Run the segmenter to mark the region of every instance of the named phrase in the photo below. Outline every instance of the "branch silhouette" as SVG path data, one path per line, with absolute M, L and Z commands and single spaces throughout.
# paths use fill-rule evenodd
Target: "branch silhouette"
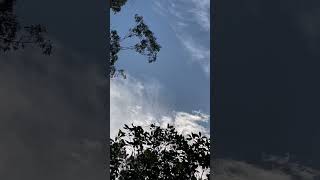
M 125 77 L 124 69 L 120 69 L 120 70 L 116 68 L 116 64 L 119 59 L 119 55 L 120 51 L 127 50 L 132 50 L 139 54 L 147 57 L 149 63 L 155 62 L 158 54 L 161 48 L 160 44 L 157 41 L 157 39 L 154 34 L 149 27 L 144 21 L 143 17 L 136 14 L 134 15 L 135 26 L 129 29 L 128 33 L 123 37 L 121 38 L 117 31 L 113 29 L 110 32 L 110 49 L 109 62 L 110 66 L 109 68 L 110 72 L 109 74 L 111 78 L 112 78 L 120 74 Z M 126 4 L 127 0 L 111 0 L 111 10 L 115 15 L 121 11 L 121 7 Z M 134 39 L 138 41 L 132 45 L 123 46 L 122 44 L 125 44 L 127 39 Z

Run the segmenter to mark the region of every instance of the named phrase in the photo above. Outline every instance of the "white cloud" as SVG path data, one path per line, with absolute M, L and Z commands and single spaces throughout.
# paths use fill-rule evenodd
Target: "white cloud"
M 210 70 L 210 49 L 207 48 L 196 42 L 191 36 L 183 35 L 178 35 L 177 33 L 177 35 L 181 42 L 191 55 L 193 60 L 199 63 L 202 67 L 205 73 L 207 73 L 209 76 Z
M 166 126 L 168 123 L 174 125 L 179 133 L 186 134 L 193 132 L 195 133 L 200 132 L 204 133 L 206 136 L 210 136 L 210 133 L 208 127 L 206 127 L 198 123 L 204 122 L 205 123 L 209 122 L 209 115 L 194 111 L 192 113 L 182 112 L 174 112 L 172 116 L 171 117 L 165 116 L 163 116 L 160 122 L 162 126 Z
M 154 8 L 160 15 L 165 16 L 169 19 L 170 26 L 183 46 L 190 54 L 194 63 L 198 63 L 203 69 L 206 74 L 208 75 L 210 71 L 210 19 L 210 0 L 196 0 L 180 1 L 182 0 L 175 1 L 167 0 L 165 1 L 154 1 Z
M 189 11 L 192 12 L 197 22 L 204 30 L 209 31 L 210 31 L 210 0 L 191 0 L 193 4 L 194 8 Z
M 161 93 L 162 86 L 155 81 L 149 82 L 143 82 L 136 79 L 129 75 L 127 79 L 123 79 L 119 78 L 115 79 L 111 79 L 110 94 L 110 110 L 111 130 L 110 134 L 112 138 L 124 124 L 129 124 L 133 123 L 137 125 L 146 126 L 152 123 L 154 123 L 165 126 L 169 123 L 175 126 L 177 130 L 182 133 L 193 132 L 198 132 L 200 131 L 209 136 L 209 129 L 201 124 L 209 123 L 209 115 L 196 111 L 190 113 L 186 112 L 178 112 L 168 108 L 164 102 L 165 95 Z
M 154 7 L 153 7 L 156 11 L 162 15 L 166 15 L 175 16 L 172 18 L 176 18 L 177 21 L 185 21 L 191 23 L 197 23 L 203 31 L 210 31 L 210 0 L 176 0 L 174 1 L 170 0 L 166 0 L 164 1 L 154 1 L 153 3 Z

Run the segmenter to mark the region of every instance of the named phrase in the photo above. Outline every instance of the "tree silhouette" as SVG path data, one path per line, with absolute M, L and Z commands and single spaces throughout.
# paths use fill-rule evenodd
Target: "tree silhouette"
M 153 124 L 149 126 L 150 131 L 146 131 L 140 126 L 134 126 L 132 123 L 132 126 L 124 125 L 124 131 L 119 130 L 117 137 L 113 140 L 111 139 L 110 149 L 111 153 L 110 168 L 111 180 L 126 180 L 130 179 L 141 180 L 156 180 L 184 180 L 209 179 L 209 173 L 204 170 L 208 170 L 210 166 L 210 139 L 204 136 L 200 133 L 196 134 L 192 133 L 185 136 L 178 133 L 173 126 L 168 125 L 167 128 L 162 128 Z
M 156 38 L 153 33 L 150 29 L 148 25 L 144 23 L 143 17 L 136 14 L 134 15 L 135 26 L 129 29 L 128 33 L 124 37 L 120 37 L 117 30 L 110 30 L 110 50 L 109 61 L 110 65 L 109 70 L 110 68 L 110 74 L 109 74 L 111 78 L 116 76 L 120 74 L 125 77 L 124 70 L 116 68 L 116 63 L 119 59 L 118 55 L 121 50 L 132 50 L 142 55 L 147 56 L 149 63 L 155 62 L 157 58 L 157 55 L 161 47 L 158 43 Z M 110 5 L 111 11 L 115 14 L 120 12 L 122 6 L 126 4 L 127 0 L 112 0 Z M 137 39 L 137 42 L 131 45 L 122 46 L 127 42 L 124 41 L 128 39 Z
M 0 3 L 0 51 L 5 52 L 13 50 L 23 49 L 28 46 L 36 46 L 42 49 L 43 54 L 50 55 L 52 51 L 52 43 L 45 38 L 46 28 L 42 25 L 39 24 L 35 25 L 21 25 L 15 13 L 14 6 L 16 2 L 15 0 L 2 0 Z

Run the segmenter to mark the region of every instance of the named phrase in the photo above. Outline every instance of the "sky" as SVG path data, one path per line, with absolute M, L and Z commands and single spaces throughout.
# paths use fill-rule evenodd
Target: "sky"
M 134 52 L 121 52 L 117 63 L 118 67 L 124 69 L 128 75 L 128 79 L 115 78 L 111 80 L 111 129 L 118 129 L 122 127 L 124 123 L 134 122 L 143 124 L 146 122 L 158 122 L 161 124 L 169 122 L 173 123 L 182 131 L 188 131 L 193 130 L 206 132 L 209 136 L 210 108 L 210 7 L 210 0 L 194 1 L 195 0 L 182 1 L 175 1 L 165 0 L 163 1 L 130 1 L 123 7 L 121 12 L 115 15 L 111 12 L 111 28 L 116 29 L 122 37 L 134 23 L 133 15 L 138 14 L 143 16 L 145 22 L 155 34 L 159 43 L 162 47 L 155 63 L 149 64 L 145 57 L 139 55 Z M 117 132 L 113 131 L 110 136 Z
M 214 114 L 215 151 L 213 164 L 217 179 L 244 179 L 248 180 L 265 179 L 303 179 L 312 180 L 319 175 L 319 113 L 319 42 L 320 38 L 319 11 L 320 5 L 317 0 L 304 1 L 294 0 L 249 0 L 237 1 L 231 0 L 215 1 L 214 36 L 214 68 L 208 70 L 209 61 L 208 20 L 208 1 L 130 1 L 121 14 L 113 17 L 115 27 L 124 31 L 132 21 L 132 14 L 139 12 L 150 26 L 163 47 L 155 64 L 147 64 L 145 57 L 122 53 L 119 66 L 127 70 L 128 78 L 111 80 L 110 87 L 105 78 L 102 65 L 106 57 L 105 45 L 106 7 L 105 1 L 61 1 L 20 0 L 17 6 L 19 18 L 25 23 L 40 23 L 45 25 L 54 44 L 54 54 L 49 57 L 44 57 L 36 47 L 0 56 L 0 108 L 0 179 L 16 180 L 97 179 L 105 179 L 104 167 L 105 159 L 103 142 L 107 136 L 106 92 L 110 91 L 111 104 L 110 111 L 115 120 L 111 126 L 110 133 L 120 127 L 130 119 L 142 124 L 146 121 L 171 122 L 178 126 L 179 131 L 200 130 L 208 132 L 210 114 Z M 210 84 L 214 87 L 213 96 L 214 111 L 210 111 L 209 100 L 209 88 Z M 272 162 L 277 166 L 266 167 L 267 162 Z M 209 71 L 215 75 L 214 79 L 208 76 Z

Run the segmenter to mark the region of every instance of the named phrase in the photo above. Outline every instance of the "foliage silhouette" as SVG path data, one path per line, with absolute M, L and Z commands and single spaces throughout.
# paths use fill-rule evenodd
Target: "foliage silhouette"
M 111 180 L 126 180 L 130 179 L 141 180 L 186 180 L 209 179 L 209 174 L 203 170 L 208 170 L 210 166 L 210 139 L 202 135 L 192 133 L 184 136 L 176 131 L 174 127 L 169 125 L 165 128 L 151 124 L 148 128 L 150 130 L 145 130 L 140 126 L 136 126 L 132 124 L 129 128 L 128 124 L 124 126 L 124 131 L 119 130 L 119 132 L 115 139 L 111 139 L 110 147 L 111 152 L 110 167 Z M 196 174 L 200 166 L 202 170 Z
M 16 2 L 15 0 L 4 0 L 0 2 L 0 51 L 4 53 L 8 51 L 13 50 L 23 49 L 28 46 L 34 45 L 42 49 L 42 53 L 49 56 L 52 52 L 52 43 L 45 38 L 46 28 L 42 25 L 39 24 L 35 25 L 21 25 L 15 13 L 14 6 Z
M 125 77 L 124 70 L 116 68 L 116 63 L 119 59 L 118 55 L 121 50 L 132 50 L 142 55 L 147 56 L 149 63 L 155 62 L 157 58 L 157 55 L 161 48 L 157 41 L 157 39 L 154 34 L 150 29 L 148 25 L 144 23 L 143 17 L 135 14 L 134 18 L 135 22 L 135 26 L 129 29 L 128 33 L 123 37 L 118 34 L 117 30 L 110 30 L 110 50 L 109 61 L 110 65 L 109 69 L 111 70 L 109 74 L 111 78 L 116 76 L 120 74 Z M 112 0 L 110 8 L 114 14 L 115 14 L 121 11 L 121 7 L 126 4 L 127 0 Z M 130 39 L 134 38 L 138 40 L 138 42 L 132 45 L 128 46 L 121 46 L 126 42 L 124 41 Z
M 111 0 L 110 3 L 110 7 L 114 13 L 120 12 L 121 11 L 121 7 L 125 5 L 127 2 L 127 0 Z

